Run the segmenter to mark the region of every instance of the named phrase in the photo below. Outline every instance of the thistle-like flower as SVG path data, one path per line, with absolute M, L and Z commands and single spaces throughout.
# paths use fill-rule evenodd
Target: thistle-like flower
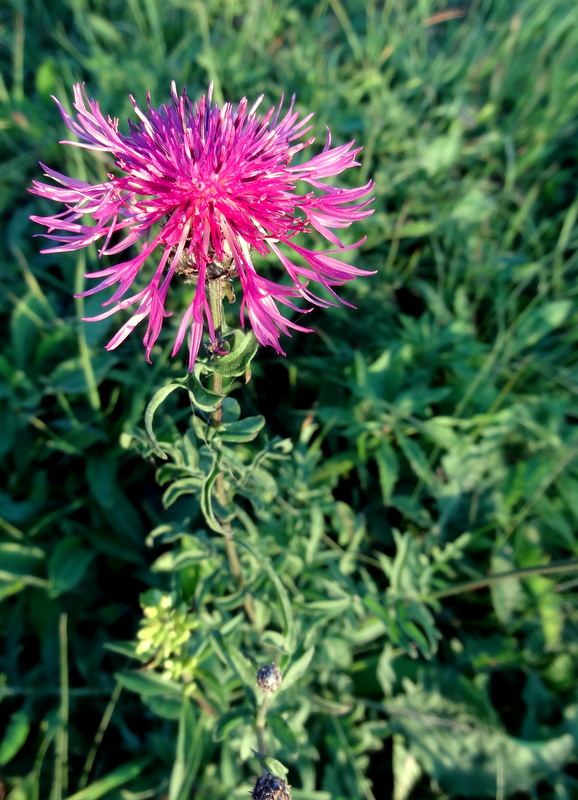
M 87 295 L 117 286 L 103 305 L 111 308 L 90 320 L 99 320 L 132 306 L 135 311 L 106 346 L 114 350 L 143 320 L 148 320 L 144 340 L 148 360 L 168 312 L 166 305 L 169 290 L 178 274 L 196 285 L 193 298 L 184 313 L 174 343 L 173 356 L 190 331 L 189 369 L 193 368 L 203 336 L 205 319 L 212 344 L 217 340 L 208 297 L 208 283 L 213 280 L 228 281 L 237 276 L 242 292 L 240 307 L 241 324 L 247 317 L 258 341 L 282 353 L 280 333 L 290 334 L 290 330 L 310 331 L 281 315 L 278 303 L 296 310 L 295 299 L 300 296 L 313 304 L 325 307 L 336 304 L 311 292 L 310 283 L 319 282 L 338 300 L 333 288 L 367 272 L 342 262 L 335 255 L 356 248 L 364 239 L 346 247 L 332 230 L 346 227 L 372 213 L 367 207 L 373 181 L 359 188 L 335 189 L 323 180 L 357 164 L 354 142 L 331 148 L 330 132 L 322 152 L 301 163 L 293 163 L 295 155 L 313 143 L 313 138 L 298 142 L 310 129 L 311 114 L 301 119 L 292 102 L 282 117 L 282 104 L 262 115 L 256 113 L 262 97 L 250 108 L 245 98 L 236 106 L 212 103 L 212 89 L 194 104 L 172 84 L 172 103 L 153 109 L 149 94 L 145 112 L 131 98 L 138 121 L 129 122 L 128 134 L 120 132 L 118 119 L 103 115 L 97 102 L 88 98 L 82 85 L 74 85 L 75 119 L 55 97 L 63 120 L 80 141 L 62 143 L 111 154 L 115 169 L 104 183 L 93 185 L 41 166 L 56 185 L 35 182 L 31 192 L 65 204 L 65 210 L 52 216 L 31 218 L 48 229 L 45 237 L 59 243 L 42 252 L 55 253 L 75 250 L 99 242 L 99 256 L 115 256 L 138 244 L 138 252 L 129 259 L 86 275 L 101 281 L 83 294 Z M 255 255 L 276 254 L 286 274 L 287 283 L 276 283 L 259 274 L 254 262 Z M 335 248 L 317 252 L 297 243 L 298 236 L 315 229 Z M 297 191 L 299 182 L 309 185 L 304 194 Z M 144 278 L 149 283 L 143 288 L 132 288 Z M 145 264 L 155 253 L 156 267 Z

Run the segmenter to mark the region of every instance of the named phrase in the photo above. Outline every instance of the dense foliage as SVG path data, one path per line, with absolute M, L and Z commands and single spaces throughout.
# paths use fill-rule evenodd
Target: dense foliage
M 1 291 L 0 428 L 0 794 L 10 800 L 246 798 L 263 766 L 287 777 L 295 800 L 460 800 L 571 800 L 578 795 L 578 583 L 578 420 L 577 294 L 578 8 L 573 0 L 429 2 L 334 0 L 145 0 L 9 0 L 0 10 Z M 98 312 L 102 298 L 76 299 L 97 252 L 42 256 L 29 215 L 55 213 L 50 204 L 27 193 L 41 162 L 83 180 L 101 180 L 110 166 L 103 157 L 57 144 L 66 135 L 51 93 L 64 100 L 78 79 L 122 125 L 132 110 L 127 95 L 166 101 L 171 79 L 195 98 L 213 81 L 216 101 L 266 96 L 268 106 L 295 92 L 299 110 L 313 112 L 318 144 L 330 125 L 336 145 L 354 139 L 363 146 L 361 168 L 343 182 L 376 181 L 375 215 L 345 232 L 349 243 L 367 235 L 355 264 L 377 273 L 347 285 L 342 294 L 357 308 L 337 307 L 306 315 L 317 334 L 284 339 L 285 359 L 266 347 L 255 354 L 251 337 L 237 334 L 238 360 L 202 359 L 201 369 L 187 379 L 185 361 L 169 357 L 179 314 L 170 319 L 148 365 L 137 333 L 112 354 L 102 349 L 119 322 L 82 323 L 80 318 Z M 206 376 L 218 369 L 229 392 L 219 429 L 207 424 L 215 402 Z M 283 674 L 275 693 L 256 687 L 258 668 L 274 663 Z M 272 263 L 259 265 L 279 281 Z

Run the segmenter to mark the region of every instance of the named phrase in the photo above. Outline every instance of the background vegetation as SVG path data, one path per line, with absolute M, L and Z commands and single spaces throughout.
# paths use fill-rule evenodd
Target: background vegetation
M 570 800 L 578 795 L 577 601 L 578 443 L 577 283 L 578 9 L 574 0 L 366 1 L 354 0 L 7 0 L 0 9 L 0 276 L 0 600 L 0 797 L 19 800 L 246 797 L 258 772 L 259 699 L 254 685 L 257 665 L 274 661 L 285 671 L 283 689 L 273 697 L 264 733 L 267 750 L 287 766 L 295 800 L 515 798 Z M 378 273 L 349 285 L 343 295 L 358 307 L 317 311 L 308 317 L 317 333 L 288 339 L 286 360 L 263 348 L 254 360 L 252 381 L 233 392 L 244 415 L 265 415 L 266 424 L 256 440 L 230 445 L 221 454 L 244 526 L 240 551 L 246 586 L 239 588 L 226 563 L 222 537 L 206 528 L 194 490 L 211 445 L 194 436 L 187 392 L 174 392 L 158 410 L 154 428 L 171 458 L 162 467 L 143 431 L 145 409 L 155 392 L 185 373 L 184 359 L 169 359 L 170 329 L 148 366 L 137 334 L 112 354 L 102 349 L 118 320 L 85 325 L 78 320 L 104 299 L 73 300 L 94 253 L 42 257 L 29 215 L 49 208 L 26 191 L 43 163 L 83 180 L 104 174 L 99 156 L 58 144 L 65 130 L 50 94 L 70 102 L 72 82 L 80 80 L 111 116 L 130 117 L 128 94 L 164 103 L 172 79 L 196 97 L 214 81 L 216 100 L 297 95 L 298 109 L 313 112 L 318 143 L 329 125 L 336 144 L 354 138 L 363 145 L 362 167 L 343 180 L 376 180 L 375 215 L 350 233 L 350 241 L 368 235 L 355 263 Z M 244 606 L 249 592 L 255 605 L 252 621 Z

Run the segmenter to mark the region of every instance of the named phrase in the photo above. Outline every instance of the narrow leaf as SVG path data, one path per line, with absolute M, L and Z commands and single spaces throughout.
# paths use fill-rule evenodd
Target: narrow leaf
M 157 391 L 147 406 L 145 414 L 145 429 L 152 448 L 156 455 L 165 460 L 167 459 L 167 455 L 161 448 L 154 434 L 153 427 L 153 421 L 154 415 L 157 409 L 172 392 L 179 388 L 183 388 L 182 382 L 173 382 L 167 386 L 163 387 Z

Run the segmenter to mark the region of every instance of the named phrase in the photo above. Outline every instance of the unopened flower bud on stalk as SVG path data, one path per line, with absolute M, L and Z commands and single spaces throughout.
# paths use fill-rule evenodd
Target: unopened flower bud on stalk
M 260 667 L 257 674 L 257 686 L 264 692 L 271 693 L 277 690 L 281 684 L 282 679 L 282 675 L 279 669 L 273 664 Z
M 291 800 L 290 787 L 285 780 L 277 776 L 267 773 L 258 779 L 254 788 L 251 793 L 253 800 Z

